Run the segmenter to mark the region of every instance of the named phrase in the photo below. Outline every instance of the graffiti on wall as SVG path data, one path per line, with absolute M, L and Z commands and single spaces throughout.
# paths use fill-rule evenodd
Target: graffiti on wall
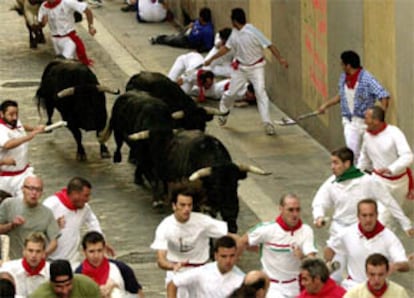
M 308 101 L 308 105 L 314 108 L 320 104 L 321 100 L 326 100 L 328 97 L 328 85 L 327 62 L 327 0 L 302 0 L 301 5 L 302 24 L 301 25 L 303 47 L 302 48 L 303 74 L 302 72 L 303 82 L 304 98 Z

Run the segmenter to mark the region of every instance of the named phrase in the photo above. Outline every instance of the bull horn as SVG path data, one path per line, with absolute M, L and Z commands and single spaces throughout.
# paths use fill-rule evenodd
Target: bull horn
M 101 92 L 105 92 L 116 95 L 120 94 L 120 90 L 118 89 L 113 89 L 108 87 L 104 85 L 98 85 L 96 86 L 98 91 Z
M 66 88 L 58 92 L 57 95 L 58 98 L 61 98 L 73 95 L 75 91 L 75 87 L 68 87 L 70 88 Z
M 207 176 L 211 175 L 212 171 L 212 168 L 210 167 L 204 167 L 206 168 L 202 168 L 191 174 L 189 178 L 189 181 L 194 181 Z
M 230 113 L 228 112 L 221 112 L 219 109 L 215 108 L 207 107 L 203 107 L 207 114 L 211 115 L 222 116 L 226 116 Z
M 185 114 L 183 110 L 179 110 L 177 111 L 172 113 L 171 116 L 174 120 L 183 119 L 185 115 Z
M 266 172 L 262 169 L 258 167 L 251 165 L 244 165 L 240 164 L 238 166 L 241 171 L 255 173 L 253 174 L 266 175 L 270 175 L 273 173 L 269 172 Z
M 134 141 L 148 139 L 149 137 L 149 130 L 146 130 L 142 131 L 135 133 L 129 135 L 128 137 L 129 139 Z

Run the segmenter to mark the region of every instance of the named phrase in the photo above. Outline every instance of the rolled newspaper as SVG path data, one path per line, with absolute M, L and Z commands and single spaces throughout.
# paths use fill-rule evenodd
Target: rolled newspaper
M 67 125 L 67 122 L 65 121 L 59 121 L 57 122 L 52 124 L 45 127 L 44 132 L 48 132 L 53 130 L 57 128 L 63 127 Z

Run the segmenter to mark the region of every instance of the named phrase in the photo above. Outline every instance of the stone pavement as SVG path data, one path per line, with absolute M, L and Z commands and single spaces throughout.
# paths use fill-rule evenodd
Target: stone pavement
M 75 175 L 87 177 L 94 186 L 91 204 L 100 219 L 109 242 L 117 249 L 119 258 L 128 261 L 134 269 L 148 297 L 163 297 L 163 273 L 156 268 L 154 254 L 149 249 L 155 227 L 168 211 L 158 213 L 151 209 L 149 190 L 138 188 L 132 183 L 133 167 L 125 162 L 114 165 L 108 160 L 99 160 L 98 147 L 92 132 L 85 135 L 85 144 L 88 155 L 88 162 L 84 164 L 74 161 L 75 147 L 71 135 L 63 129 L 48 135 L 36 137 L 30 145 L 31 158 L 37 173 L 45 179 L 45 195 L 49 195 L 65 185 L 69 178 Z M 304 222 L 311 223 L 310 203 L 317 188 L 330 174 L 329 165 L 329 153 L 298 126 L 277 127 L 277 136 L 269 137 L 264 134 L 256 107 L 250 106 L 242 109 L 234 109 L 226 126 L 221 128 L 214 122 L 209 123 L 207 132 L 216 136 L 227 146 L 235 162 L 253 164 L 273 173 L 273 175 L 264 177 L 251 175 L 240 183 L 241 212 L 239 220 L 241 234 L 260 220 L 273 220 L 277 214 L 277 202 L 282 193 L 295 192 L 302 198 Z M 102 8 L 92 10 L 96 17 L 95 26 L 98 32 L 93 39 L 81 26 L 78 31 L 85 42 L 88 53 L 95 61 L 93 69 L 101 82 L 112 87 L 123 88 L 128 78 L 142 69 L 166 73 L 176 57 L 187 51 L 161 46 L 149 46 L 148 37 L 162 33 L 172 33 L 176 30 L 169 24 L 137 24 L 134 13 L 123 13 L 118 10 L 123 4 L 121 0 L 106 0 Z M 28 49 L 28 40 L 22 18 L 6 10 L 13 1 L 2 1 L 0 5 L 0 17 L 10 30 L 3 29 L 0 33 L 0 52 L 2 59 L 0 63 L 0 90 L 3 98 L 18 98 L 22 108 L 21 117 L 29 123 L 39 121 L 36 108 L 31 100 L 44 67 L 53 55 L 50 43 L 34 51 Z M 248 253 L 242 257 L 241 268 L 248 270 L 258 266 L 257 255 Z M 397 274 L 394 278 L 413 292 L 413 272 L 406 274 Z M 319 230 L 315 232 L 317 245 L 322 248 L 327 237 L 327 230 Z M 399 228 L 398 232 L 408 252 L 414 251 L 413 240 L 406 238 Z M 20 88 L 5 87 L 4 83 L 15 82 L 26 82 L 26 87 Z M 284 114 L 273 105 L 271 111 L 272 119 L 280 119 Z M 112 105 L 114 97 L 108 96 L 108 111 Z M 125 159 L 128 149 L 124 146 L 123 154 Z M 110 150 L 114 151 L 114 144 L 111 139 Z M 208 105 L 217 106 L 217 102 L 209 102 Z M 410 208 L 411 219 L 413 215 L 411 203 Z M 10 36 L 9 31 L 15 32 Z

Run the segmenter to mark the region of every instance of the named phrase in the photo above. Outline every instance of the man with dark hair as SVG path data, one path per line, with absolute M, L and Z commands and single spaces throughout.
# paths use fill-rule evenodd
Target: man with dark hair
M 0 167 L 0 189 L 8 192 L 15 197 L 22 197 L 21 189 L 25 178 L 32 175 L 34 170 L 29 164 L 28 153 L 28 142 L 32 140 L 36 135 L 44 131 L 44 125 L 35 126 L 23 125 L 19 119 L 19 115 L 18 102 L 11 100 L 4 100 L 0 106 L 0 160 L 3 160 L 3 163 Z
M 70 263 L 66 260 L 55 260 L 50 265 L 50 281 L 42 284 L 36 290 L 30 297 L 33 298 L 77 298 L 81 297 L 96 298 L 102 298 L 101 293 L 97 284 L 92 280 L 90 278 L 80 274 L 73 274 Z
M 386 186 L 389 191 L 400 205 L 403 205 L 405 198 L 410 199 L 414 199 L 414 183 L 410 167 L 412 165 L 414 158 L 411 148 L 403 132 L 396 126 L 385 123 L 385 111 L 376 105 L 365 112 L 365 122 L 367 126 L 367 130 L 364 134 L 361 155 L 357 165 L 363 170 L 369 171 L 373 173 L 373 178 Z M 380 212 L 384 212 L 384 218 L 389 219 L 390 215 L 388 211 L 384 210 L 384 206 L 379 205 Z
M 247 273 L 244 279 L 242 286 L 234 291 L 228 298 L 265 298 L 270 285 L 270 281 L 268 276 L 262 271 L 256 270 L 252 270 Z
M 366 260 L 365 265 L 366 273 L 368 280 L 354 287 L 348 291 L 344 297 L 347 298 L 369 298 L 373 297 L 390 298 L 407 298 L 409 297 L 405 289 L 401 286 L 394 282 L 387 279 L 389 272 L 389 263 L 387 258 L 383 255 L 378 253 L 374 253 L 369 256 Z
M 175 276 L 168 285 L 167 298 L 177 298 L 177 288 L 183 287 L 190 288 L 190 297 L 226 298 L 237 288 L 242 284 L 244 277 L 244 273 L 235 265 L 237 249 L 236 242 L 231 236 L 224 236 L 216 240 L 214 251 L 215 262 L 207 264 L 202 266 Z
M 341 287 L 336 284 L 335 281 L 329 278 L 329 271 L 326 265 L 323 260 L 316 258 L 311 259 L 305 259 L 301 266 L 301 284 L 304 288 L 304 289 L 297 298 L 323 297 L 336 298 L 342 298 L 346 291 Z
M 230 88 L 222 95 L 220 102 L 220 111 L 224 113 L 229 113 L 230 109 L 233 105 L 238 92 L 248 80 L 252 83 L 257 96 L 258 107 L 265 129 L 266 135 L 275 135 L 275 129 L 271 122 L 269 110 L 269 99 L 265 89 L 265 75 L 264 71 L 265 61 L 263 53 L 263 48 L 268 48 L 282 66 L 288 68 L 288 63 L 281 55 L 278 49 L 260 31 L 251 24 L 247 23 L 244 11 L 240 8 L 234 8 L 231 15 L 231 19 L 233 26 L 232 32 L 224 47 L 223 47 L 215 54 L 204 63 L 207 67 L 212 61 L 226 54 L 231 50 L 234 50 L 234 55 L 235 59 L 233 65 L 234 71 L 231 76 Z M 227 116 L 220 116 L 218 119 L 221 126 L 225 125 L 227 121 Z
M 172 35 L 159 35 L 150 39 L 151 44 L 159 44 L 168 45 L 174 47 L 195 49 L 199 52 L 204 52 L 208 51 L 213 47 L 214 39 L 214 29 L 211 18 L 211 10 L 206 7 L 200 9 L 199 14 L 199 18 L 190 24 L 183 30 L 180 33 Z
M 223 56 L 219 58 L 214 60 L 210 65 L 203 69 L 211 70 L 216 76 L 227 77 L 231 77 L 232 69 L 231 63 L 232 63 L 234 56 L 234 51 L 231 50 Z M 208 60 L 213 56 L 223 47 L 224 47 L 233 29 L 227 27 L 220 30 L 216 35 L 215 39 L 214 46 L 208 53 L 204 59 L 204 62 Z
M 104 254 L 105 250 L 105 240 L 102 234 L 92 230 L 83 236 L 82 243 L 83 252 L 85 256 L 85 260 L 76 268 L 75 272 L 77 273 L 86 275 L 91 278 L 100 286 L 101 292 L 103 297 L 107 297 L 113 295 L 117 292 L 123 297 L 125 295 L 135 295 L 136 297 L 143 298 L 144 294 L 141 286 L 138 282 L 132 269 L 126 264 L 121 261 L 117 261 L 106 258 Z
M 80 261 L 80 257 L 78 251 L 81 239 L 81 229 L 83 225 L 86 225 L 89 231 L 97 231 L 103 233 L 99 222 L 88 203 L 90 198 L 92 186 L 89 181 L 81 177 L 74 177 L 69 182 L 67 186 L 44 200 L 43 204 L 52 210 L 53 214 L 59 225 L 60 229 L 61 235 L 58 239 L 58 247 L 54 253 L 49 257 L 53 260 L 62 258 L 68 260 L 75 265 Z M 113 255 L 113 248 L 107 244 L 106 248 L 109 253 Z
M 209 259 L 209 244 L 210 238 L 217 238 L 228 234 L 227 223 L 214 219 L 209 216 L 196 212 L 192 212 L 194 202 L 198 192 L 189 184 L 181 184 L 174 187 L 171 192 L 171 198 L 173 214 L 165 218 L 158 226 L 156 230 L 154 242 L 151 244 L 151 248 L 157 251 L 157 261 L 159 268 L 166 270 L 166 285 L 169 286 L 171 281 L 175 275 L 179 275 L 188 270 L 204 265 Z M 187 297 L 188 294 L 186 289 L 179 289 L 178 294 L 179 297 Z
M 346 51 L 341 54 L 341 64 L 343 72 L 340 77 L 339 82 L 339 91 L 337 95 L 322 104 L 319 108 L 319 112 L 324 113 L 326 109 L 339 103 L 341 107 L 342 120 L 344 129 L 344 134 L 346 146 L 354 152 L 355 162 L 359 157 L 362 141 L 362 137 L 366 127 L 364 123 L 364 115 L 367 109 L 373 106 L 377 99 L 385 110 L 388 106 L 390 95 L 380 84 L 371 73 L 362 68 L 358 54 L 353 51 Z
M 23 195 L 23 199 L 11 197 L 4 200 L 0 206 L 0 234 L 7 234 L 10 239 L 10 259 L 14 260 L 22 257 L 22 253 L 24 248 L 24 242 L 27 236 L 33 232 L 41 232 L 48 238 L 48 244 L 45 252 L 47 257 L 57 248 L 57 239 L 59 236 L 59 228 L 55 220 L 51 211 L 40 203 L 40 201 L 43 191 L 43 182 L 41 178 L 34 176 L 30 176 L 25 179 L 22 187 Z
M 241 239 L 239 249 L 241 250 L 246 247 L 254 248 L 261 245 L 261 263 L 264 271 L 269 277 L 271 282 L 268 294 L 268 297 L 282 298 L 291 297 L 295 297 L 300 293 L 299 284 L 299 277 L 301 261 L 304 257 L 311 257 L 316 255 L 317 250 L 314 244 L 314 235 L 310 226 L 303 224 L 300 216 L 301 208 L 299 198 L 294 194 L 286 194 L 281 197 L 279 204 L 280 215 L 272 222 L 260 223 L 248 231 Z
M 29 234 L 24 243 L 23 258 L 3 263 L 0 269 L 3 272 L 7 272 L 12 275 L 16 285 L 16 295 L 23 297 L 27 297 L 41 284 L 49 279 L 49 263 L 45 261 L 46 256 L 45 252 L 47 243 L 47 238 L 41 233 L 36 232 Z
M 347 256 L 347 268 L 348 278 L 342 282 L 342 286 L 347 290 L 360 283 L 366 280 L 364 265 L 366 258 L 373 253 L 381 253 L 391 260 L 390 273 L 391 274 L 397 271 L 401 272 L 405 272 L 409 271 L 409 265 L 405 250 L 401 242 L 398 238 L 392 231 L 385 227 L 377 220 L 378 214 L 377 204 L 375 200 L 371 199 L 365 199 L 358 202 L 357 208 L 358 222 L 344 229 L 334 238 L 328 244 L 324 251 L 325 261 L 331 262 L 336 253 Z

